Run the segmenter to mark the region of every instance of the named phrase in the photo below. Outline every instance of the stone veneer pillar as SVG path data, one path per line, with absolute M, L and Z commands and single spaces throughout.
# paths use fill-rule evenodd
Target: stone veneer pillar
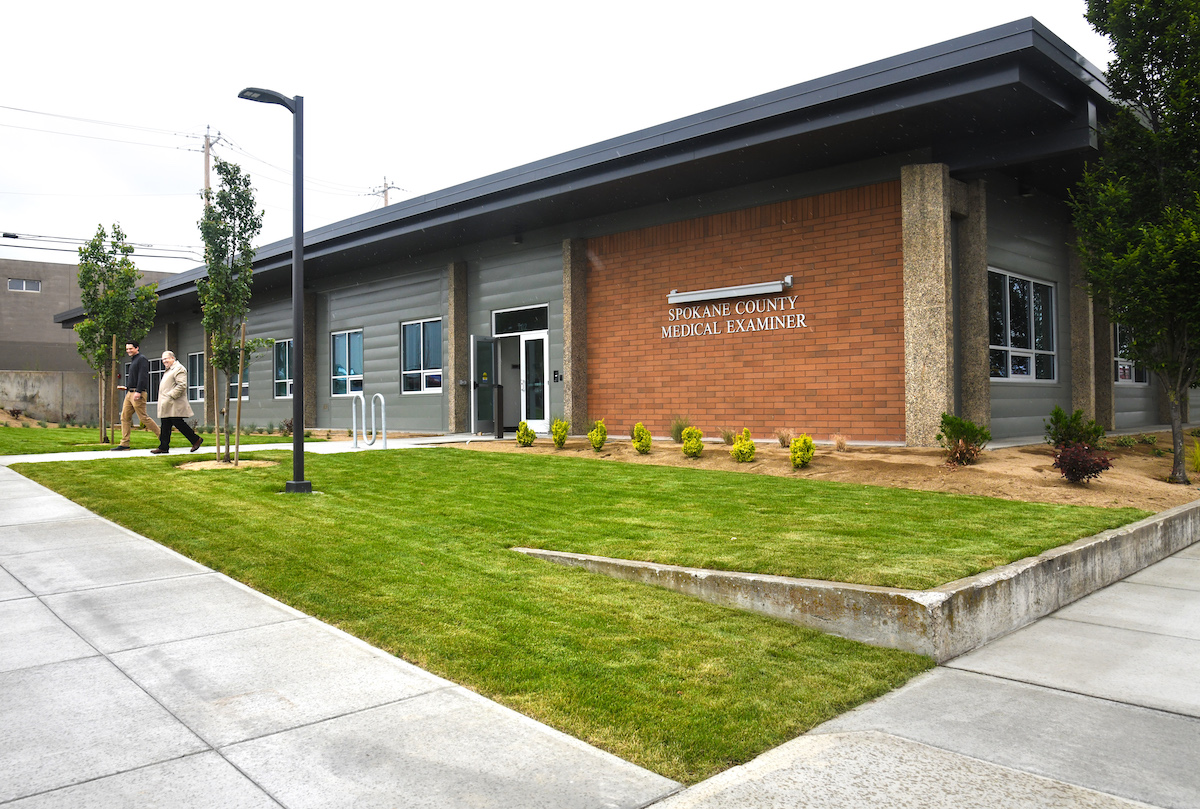
M 956 202 L 952 213 L 965 217 L 960 221 L 958 253 L 958 315 L 960 416 L 982 426 L 990 426 L 991 404 L 989 334 L 986 181 L 976 180 L 963 187 L 961 206 Z M 958 182 L 951 181 L 953 186 L 958 187 Z
M 169 351 L 176 355 L 176 359 L 180 359 L 179 354 L 179 322 L 168 322 L 165 326 L 165 334 L 164 351 Z M 186 356 L 182 358 L 186 368 Z
M 901 191 L 903 243 L 906 444 L 910 446 L 933 446 L 943 412 L 955 413 L 954 324 L 951 221 L 951 177 L 945 164 L 904 165 L 901 170 Z
M 318 387 L 317 370 L 317 293 L 306 289 L 303 294 L 303 334 L 304 410 L 304 425 L 293 425 L 295 430 L 317 427 L 317 391 Z
M 1093 317 L 1093 369 L 1095 420 L 1107 430 L 1115 429 L 1115 394 L 1113 384 L 1114 363 L 1112 327 L 1107 315 L 1101 307 L 1095 307 Z
M 568 422 L 572 434 L 583 434 L 589 430 L 587 399 L 587 311 L 586 286 L 587 254 L 586 239 L 569 239 L 563 241 L 563 283 L 564 387 L 563 397 L 564 419 Z
M 469 345 L 467 303 L 467 262 L 453 262 L 446 267 L 448 298 L 447 344 L 448 348 L 447 364 L 443 371 L 443 384 L 448 391 L 448 431 L 452 433 L 470 433 L 470 397 L 472 392 L 469 367 Z
M 1101 375 L 1097 364 L 1095 308 L 1087 290 L 1081 261 L 1075 250 L 1070 250 L 1068 257 L 1068 271 L 1069 275 L 1071 368 L 1069 369 L 1071 384 L 1071 410 L 1083 410 L 1085 420 L 1098 419 L 1097 409 L 1099 386 L 1109 378 L 1107 374 Z M 1108 404 L 1111 409 L 1111 384 Z

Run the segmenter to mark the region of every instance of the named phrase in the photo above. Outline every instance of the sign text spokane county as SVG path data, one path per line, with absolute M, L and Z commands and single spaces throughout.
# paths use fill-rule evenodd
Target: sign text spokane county
M 795 312 L 797 296 L 781 296 L 777 297 L 671 308 L 668 313 L 668 319 L 672 323 L 661 327 L 663 339 L 805 328 L 804 314 Z

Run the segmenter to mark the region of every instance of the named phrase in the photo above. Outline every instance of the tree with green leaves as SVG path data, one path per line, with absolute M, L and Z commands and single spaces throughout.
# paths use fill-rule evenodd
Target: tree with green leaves
M 1129 358 L 1155 374 L 1170 405 L 1174 460 L 1170 481 L 1188 484 L 1183 447 L 1183 410 L 1200 364 L 1200 69 L 1200 4 L 1195 0 L 1088 0 L 1087 21 L 1111 40 L 1115 54 L 1106 76 L 1118 109 L 1103 131 L 1101 158 L 1087 172 L 1071 201 L 1082 263 L 1091 293 L 1113 321 L 1130 333 Z
M 225 461 L 230 461 L 229 431 L 230 405 L 229 387 L 233 384 L 241 385 L 238 375 L 253 355 L 271 343 L 268 339 L 248 340 L 243 350 L 240 340 L 241 327 L 248 316 L 252 282 L 252 265 L 255 254 L 253 241 L 261 231 L 263 213 L 257 210 L 250 178 L 236 164 L 216 158 L 214 166 L 219 180 L 217 191 L 206 190 L 204 215 L 199 225 L 205 248 L 207 276 L 197 282 L 203 325 L 208 338 L 209 360 L 215 369 L 225 375 L 224 398 Z
M 88 244 L 78 249 L 79 261 L 78 279 L 85 319 L 74 327 L 78 336 L 77 349 L 90 368 L 97 372 L 101 394 L 99 398 L 99 423 L 103 443 L 108 441 L 105 431 L 105 390 L 112 397 L 110 370 L 113 359 L 113 337 L 122 348 L 128 340 L 140 340 L 152 329 L 157 303 L 156 284 L 138 285 L 143 276 L 130 258 L 134 251 L 120 227 L 114 223 L 110 237 L 101 224 Z

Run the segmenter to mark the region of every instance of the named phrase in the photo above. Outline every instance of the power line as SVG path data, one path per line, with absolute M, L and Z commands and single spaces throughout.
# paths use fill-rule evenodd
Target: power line
M 66 248 L 49 247 L 34 245 L 0 244 L 0 248 L 31 249 L 45 251 L 78 253 L 78 249 Z M 151 258 L 184 260 L 195 262 L 199 259 L 194 257 L 185 255 L 162 255 L 145 252 L 134 252 L 136 257 Z M 202 258 L 198 260 L 202 263 Z
M 198 139 L 204 137 L 200 135 L 137 125 L 119 123 L 59 114 L 0 105 L 1 109 L 68 120 L 113 127 Z
M 198 152 L 202 150 L 196 148 L 139 142 L 98 136 L 21 126 L 12 124 L 0 123 L 0 125 L 7 128 L 66 136 L 101 141 L 175 150 Z

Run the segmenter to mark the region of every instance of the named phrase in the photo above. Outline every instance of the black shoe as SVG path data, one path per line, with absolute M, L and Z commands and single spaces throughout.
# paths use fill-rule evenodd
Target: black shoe
M 153 448 L 155 449 L 150 450 L 150 454 L 169 454 L 169 449 Z
M 118 445 L 111 448 L 111 451 L 127 451 L 131 450 L 131 446 L 127 445 Z
M 193 443 L 190 451 L 194 453 L 196 451 L 202 446 L 203 442 L 203 438 L 197 438 L 197 440 Z

